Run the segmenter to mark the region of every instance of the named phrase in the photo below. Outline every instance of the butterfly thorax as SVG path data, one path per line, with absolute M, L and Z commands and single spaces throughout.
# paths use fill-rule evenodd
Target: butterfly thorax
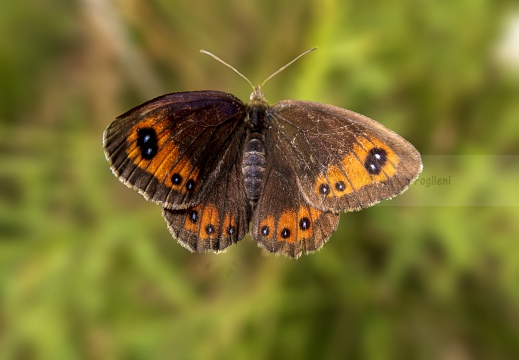
M 246 109 L 246 116 L 245 120 L 247 131 L 242 162 L 242 171 L 247 197 L 250 203 L 254 205 L 260 196 L 266 162 L 265 153 L 265 138 L 264 134 L 267 127 L 267 111 L 269 107 L 264 96 L 259 90 L 251 94 L 250 101 Z
M 255 90 L 250 96 L 250 100 L 246 108 L 246 115 L 245 122 L 248 128 L 252 131 L 262 131 L 266 126 L 266 113 L 269 107 L 264 95 L 260 90 L 259 85 Z

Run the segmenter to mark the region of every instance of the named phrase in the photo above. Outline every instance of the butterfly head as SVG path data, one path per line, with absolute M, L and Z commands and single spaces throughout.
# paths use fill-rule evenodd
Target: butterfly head
M 264 94 L 261 90 L 261 85 L 256 85 L 258 86 L 254 87 L 254 91 L 250 94 L 250 103 L 261 103 L 266 102 L 266 99 Z

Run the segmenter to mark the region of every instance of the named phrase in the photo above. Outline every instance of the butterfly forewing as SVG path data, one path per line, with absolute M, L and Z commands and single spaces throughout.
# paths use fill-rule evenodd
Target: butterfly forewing
M 203 200 L 215 185 L 217 177 L 214 175 L 226 167 L 230 169 L 236 161 L 235 144 L 243 138 L 245 131 L 243 120 L 245 105 L 233 95 L 216 91 L 196 91 L 168 94 L 145 103 L 118 117 L 104 132 L 104 141 L 105 153 L 115 175 L 125 184 L 136 189 L 147 198 L 171 209 L 184 209 L 196 205 Z
M 285 144 L 287 160 L 293 167 L 297 176 L 298 186 L 304 197 L 310 204 L 322 210 L 336 212 L 357 210 L 373 205 L 381 200 L 390 198 L 404 191 L 418 175 L 422 168 L 420 155 L 414 147 L 400 136 L 373 120 L 354 112 L 329 105 L 312 102 L 291 100 L 278 103 L 269 109 L 268 115 L 272 124 L 272 132 L 279 133 L 280 142 Z

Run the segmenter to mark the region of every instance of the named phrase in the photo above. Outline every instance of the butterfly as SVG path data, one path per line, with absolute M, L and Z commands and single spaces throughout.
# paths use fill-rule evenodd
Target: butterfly
M 411 144 L 397 134 L 370 118 L 338 107 L 309 101 L 285 100 L 270 107 L 261 90 L 264 83 L 315 47 L 297 57 L 256 87 L 233 67 L 209 52 L 201 51 L 217 59 L 247 80 L 254 90 L 247 105 L 232 94 L 219 91 L 193 91 L 170 93 L 148 101 L 118 116 L 103 133 L 105 155 L 115 176 L 124 184 L 136 190 L 147 199 L 160 205 L 169 230 L 182 246 L 193 252 L 221 252 L 250 233 L 257 243 L 269 251 L 296 258 L 321 248 L 338 226 L 340 213 L 363 209 L 404 192 L 422 170 L 421 155 Z

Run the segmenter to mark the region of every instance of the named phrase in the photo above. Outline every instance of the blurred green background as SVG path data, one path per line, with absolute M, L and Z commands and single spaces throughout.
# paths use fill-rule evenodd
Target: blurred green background
M 519 355 L 519 196 L 515 180 L 519 180 L 519 8 L 516 1 L 480 0 L 429 1 L 425 0 L 363 1 L 312 0 L 134 1 L 83 0 L 79 1 L 4 1 L 0 3 L 0 359 L 264 359 L 269 358 L 430 359 L 511 359 Z M 453 177 L 450 186 L 414 186 L 399 198 L 360 212 L 343 214 L 339 229 L 321 251 L 296 261 L 263 253 L 249 236 L 223 254 L 190 254 L 172 239 L 160 214 L 160 208 L 118 182 L 111 173 L 101 145 L 102 130 L 117 116 L 141 102 L 167 92 L 201 89 L 224 90 L 247 100 L 251 89 L 241 78 L 197 50 L 213 51 L 257 83 L 312 45 L 320 47 L 269 82 L 264 89 L 271 104 L 289 98 L 313 100 L 341 106 L 372 117 L 407 138 L 424 156 L 424 179 L 441 174 Z M 495 200 L 497 196 L 509 200 L 506 206 Z

